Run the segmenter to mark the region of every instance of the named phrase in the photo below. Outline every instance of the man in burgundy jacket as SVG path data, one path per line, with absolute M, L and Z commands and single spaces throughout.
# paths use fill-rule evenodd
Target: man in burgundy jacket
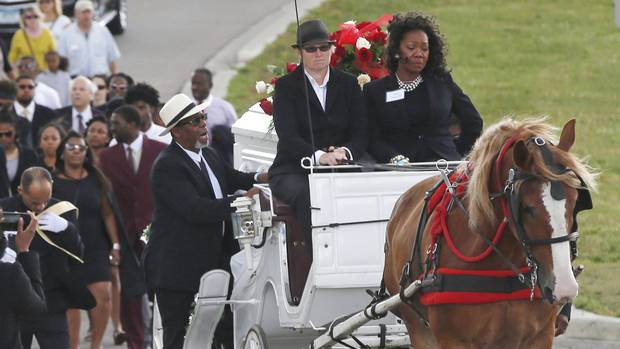
M 122 215 L 129 243 L 136 255 L 140 256 L 144 247 L 140 237 L 145 227 L 150 224 L 154 205 L 149 176 L 153 163 L 160 152 L 165 148 L 166 144 L 150 139 L 140 132 L 141 126 L 140 115 L 136 109 L 128 105 L 120 107 L 114 111 L 111 117 L 111 131 L 119 143 L 101 152 L 100 157 L 100 165 L 102 170 L 111 181 Z M 134 349 L 143 348 L 144 336 L 144 322 L 142 314 L 142 307 L 143 295 L 129 295 L 123 292 L 121 307 L 121 319 L 128 338 L 128 347 Z

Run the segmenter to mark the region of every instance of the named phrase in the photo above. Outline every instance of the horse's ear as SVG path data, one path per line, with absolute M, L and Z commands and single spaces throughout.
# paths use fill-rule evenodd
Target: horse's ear
M 519 168 L 524 169 L 528 165 L 531 160 L 531 155 L 524 141 L 520 140 L 514 144 L 513 149 L 513 158 L 515 163 Z
M 575 139 L 575 128 L 576 120 L 571 118 L 564 126 L 561 134 L 559 143 L 557 147 L 567 153 L 574 143 Z

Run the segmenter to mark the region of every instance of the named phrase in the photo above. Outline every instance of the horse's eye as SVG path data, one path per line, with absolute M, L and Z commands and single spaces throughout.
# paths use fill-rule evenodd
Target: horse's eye
M 523 206 L 522 209 L 523 214 L 530 217 L 534 217 L 535 213 L 534 207 L 530 206 Z

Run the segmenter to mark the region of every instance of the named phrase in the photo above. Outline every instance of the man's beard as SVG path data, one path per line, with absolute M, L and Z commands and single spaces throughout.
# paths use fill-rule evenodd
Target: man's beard
M 27 99 L 21 98 L 17 98 L 18 103 L 19 103 L 24 106 L 27 106 L 32 102 L 33 98 L 25 98 Z

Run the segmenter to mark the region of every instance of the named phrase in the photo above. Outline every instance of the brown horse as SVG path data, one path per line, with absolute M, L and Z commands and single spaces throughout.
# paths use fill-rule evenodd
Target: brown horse
M 578 285 L 573 275 L 570 244 L 577 236 L 574 220 L 580 201 L 589 200 L 587 189 L 595 186 L 595 176 L 589 167 L 568 151 L 575 141 L 575 123 L 573 119 L 564 126 L 558 143 L 553 134 L 557 130 L 540 119 L 519 121 L 506 119 L 487 129 L 477 141 L 468 158 L 468 164 L 459 167 L 451 176 L 451 180 L 458 183 L 452 187 L 458 200 L 443 185 L 428 195 L 431 204 L 427 207 L 424 199 L 428 192 L 433 190 L 440 177 L 431 178 L 414 186 L 399 198 L 387 228 L 384 279 L 389 294 L 396 294 L 415 279 L 427 280 L 425 288 L 399 307 L 397 313 L 405 322 L 414 348 L 551 348 L 558 307 L 577 296 Z M 423 211 L 429 212 L 428 224 L 419 226 Z M 416 226 L 421 233 L 417 240 Z

